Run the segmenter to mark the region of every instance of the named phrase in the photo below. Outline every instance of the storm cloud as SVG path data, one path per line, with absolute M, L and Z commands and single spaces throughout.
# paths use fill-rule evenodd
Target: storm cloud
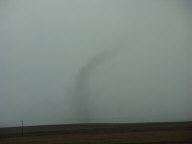
M 0 0 L 0 127 L 20 125 L 20 121 L 23 120 L 25 125 L 57 124 L 70 123 L 124 122 L 179 121 L 187 121 L 191 120 L 191 88 L 192 84 L 191 47 L 191 27 L 190 22 L 191 4 L 189 0 L 144 0 L 37 0 Z

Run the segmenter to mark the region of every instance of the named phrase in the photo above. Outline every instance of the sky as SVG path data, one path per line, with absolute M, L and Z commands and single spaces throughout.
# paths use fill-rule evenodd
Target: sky
M 192 101 L 191 94 L 192 79 L 191 52 L 190 9 L 192 5 L 190 0 L 107 0 L 0 0 L 0 127 L 13 126 L 19 126 L 22 119 L 25 125 L 34 125 L 74 123 L 125 123 L 179 121 L 188 121 L 192 119 L 190 102 Z

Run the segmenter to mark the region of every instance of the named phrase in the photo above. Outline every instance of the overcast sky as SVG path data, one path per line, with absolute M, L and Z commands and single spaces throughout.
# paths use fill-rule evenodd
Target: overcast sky
M 190 0 L 91 0 L 0 0 L 0 127 L 9 126 L 16 126 L 20 125 L 20 121 L 24 120 L 25 125 L 92 122 L 140 122 L 163 121 L 187 121 L 192 119 L 191 114 L 191 89 L 192 77 L 190 69 L 191 65 L 191 51 L 190 30 L 190 18 Z

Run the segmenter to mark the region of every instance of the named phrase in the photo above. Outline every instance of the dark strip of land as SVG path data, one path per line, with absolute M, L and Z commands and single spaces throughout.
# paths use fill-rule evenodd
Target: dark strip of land
M 178 143 L 183 144 L 192 143 L 192 122 L 168 122 L 166 123 L 150 123 L 122 124 L 113 123 L 91 124 L 74 124 L 54 125 L 32 126 L 25 126 L 23 130 L 23 137 L 22 135 L 22 131 L 21 127 L 0 128 L 0 143 L 10 143 L 15 144 L 19 143 L 21 144 L 28 143 L 32 143 L 36 144 L 41 143 L 49 143 L 47 144 L 56 143 L 102 143 L 110 143 L 121 144 L 138 143 L 136 144 L 143 143 L 156 143 L 160 144 L 165 143 L 176 144 Z

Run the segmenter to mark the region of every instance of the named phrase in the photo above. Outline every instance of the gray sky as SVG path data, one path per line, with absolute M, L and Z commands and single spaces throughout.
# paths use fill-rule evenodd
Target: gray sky
M 31 125 L 65 123 L 96 122 L 139 122 L 162 121 L 182 121 L 191 120 L 190 101 L 192 77 L 190 68 L 191 66 L 191 42 L 189 38 L 190 23 L 189 19 L 190 13 L 190 5 L 188 0 L 106 0 L 5 0 L 0 0 L 0 43 L 0 127 L 7 126 L 15 126 L 20 125 L 20 120 L 24 120 L 26 125 Z

